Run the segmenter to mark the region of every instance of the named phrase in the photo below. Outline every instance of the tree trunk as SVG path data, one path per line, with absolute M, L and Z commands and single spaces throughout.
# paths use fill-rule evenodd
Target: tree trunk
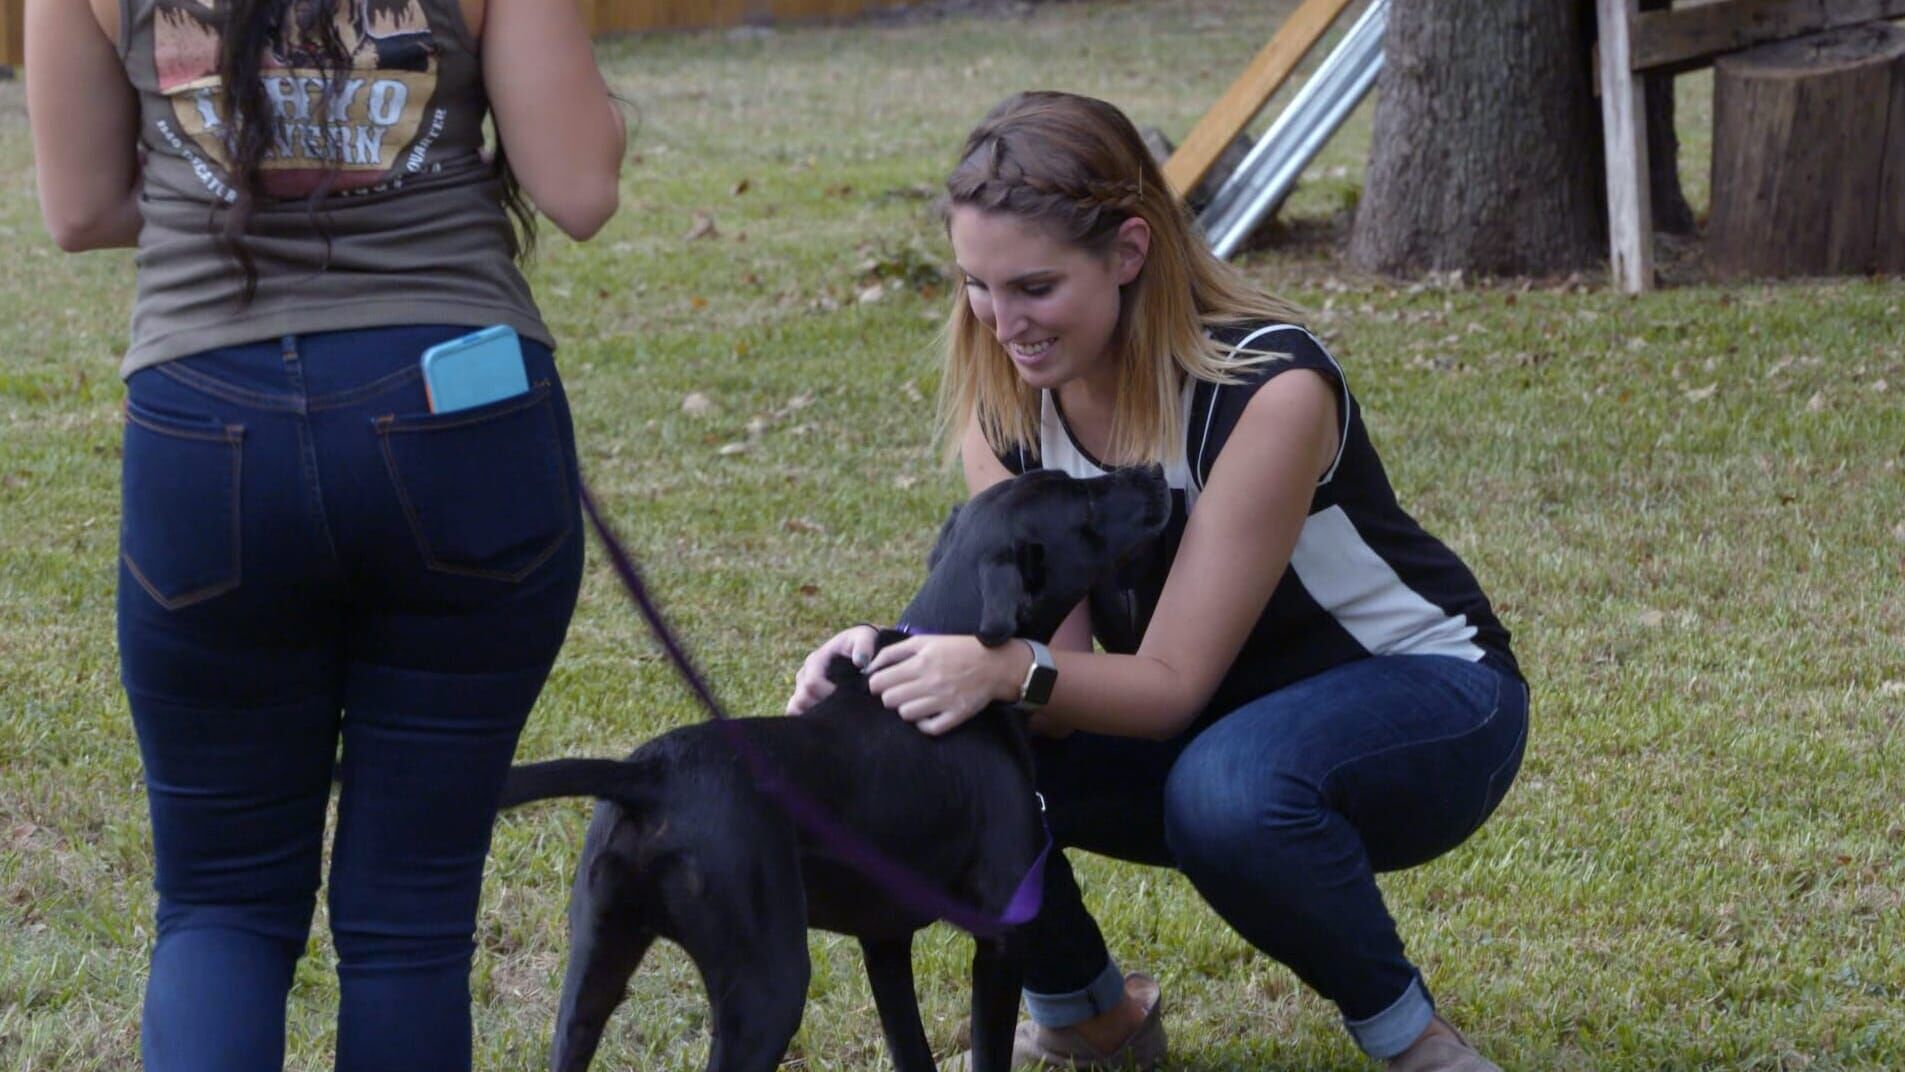
M 1675 125 L 1674 74 L 1650 73 L 1643 77 L 1645 117 L 1648 141 L 1651 214 L 1655 231 L 1678 235 L 1692 235 L 1695 230 L 1692 211 L 1684 195 L 1678 172 L 1678 140 Z M 1638 7 L 1641 12 L 1669 9 L 1673 0 L 1640 0 Z
M 1462 269 L 1491 274 L 1543 274 L 1585 266 L 1606 258 L 1605 184 L 1599 119 L 1591 89 L 1588 12 L 1575 0 L 1392 0 L 1366 180 L 1350 243 L 1351 262 L 1367 270 L 1404 274 L 1424 269 Z
M 1905 28 L 1874 22 L 1759 47 L 1723 57 L 1715 64 L 1713 202 L 1709 231 L 1710 257 L 1722 275 L 1780 276 L 1859 273 L 1905 267 Z

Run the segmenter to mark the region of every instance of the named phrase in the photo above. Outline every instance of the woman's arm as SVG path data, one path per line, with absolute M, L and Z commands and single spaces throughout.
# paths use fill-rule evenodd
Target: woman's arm
M 74 252 L 136 244 L 141 224 L 138 201 L 139 169 L 137 151 L 138 101 L 111 40 L 87 0 L 27 0 L 25 11 L 26 90 L 33 139 L 36 183 L 45 227 L 62 250 Z
M 1203 489 L 1138 652 L 1130 656 L 1055 654 L 1059 679 L 1046 713 L 1050 721 L 1070 728 L 1117 735 L 1169 738 L 1185 730 L 1209 702 L 1284 574 L 1310 507 L 1317 481 L 1337 453 L 1336 390 L 1321 374 L 1295 369 L 1266 383 L 1247 405 Z
M 575 0 L 489 0 L 482 15 L 481 50 L 483 78 L 502 144 L 514 173 L 538 211 L 578 242 L 593 236 L 615 213 L 619 199 L 619 172 L 626 134 L 622 118 L 610 99 Z
M 1127 655 L 1055 650 L 1058 684 L 1040 715 L 1052 726 L 1122 736 L 1168 738 L 1186 729 L 1213 695 L 1285 571 L 1313 497 L 1316 482 L 1337 452 L 1336 390 L 1322 375 L 1298 369 L 1267 382 L 1250 401 L 1215 466 L 1190 521 L 1139 652 Z M 931 734 L 954 728 L 987 700 L 1015 700 L 1029 659 L 1020 644 L 985 650 L 974 638 L 922 638 L 886 649 L 873 663 L 871 685 L 887 704 Z

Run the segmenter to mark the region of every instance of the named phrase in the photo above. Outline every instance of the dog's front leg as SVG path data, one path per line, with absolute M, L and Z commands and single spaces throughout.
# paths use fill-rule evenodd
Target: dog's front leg
M 1016 931 L 1001 938 L 976 938 L 972 969 L 972 1029 L 971 1072 L 1007 1072 L 1011 1064 L 1014 1034 L 1019 1006 L 1023 972 L 1022 940 Z
M 934 1072 L 935 1062 L 919 1013 L 911 959 L 912 934 L 889 939 L 861 939 L 863 955 L 890 1055 L 898 1072 Z

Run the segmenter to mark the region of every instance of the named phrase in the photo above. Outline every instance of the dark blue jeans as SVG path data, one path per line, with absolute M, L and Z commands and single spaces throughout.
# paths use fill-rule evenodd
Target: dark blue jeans
M 421 351 L 470 328 L 406 327 L 317 334 L 209 351 L 134 373 L 127 386 L 118 621 L 122 676 L 142 751 L 154 841 L 158 929 L 147 988 L 142 1048 L 151 1072 L 278 1070 L 283 1064 L 286 995 L 313 916 L 334 766 L 340 783 L 328 892 L 341 990 L 336 1068 L 353 1071 L 470 1069 L 469 977 L 479 893 L 496 801 L 520 731 L 554 661 L 576 601 L 583 556 L 570 414 L 547 348 L 525 341 L 531 392 L 474 410 L 431 416 L 417 370 Z
M 1400 1053 L 1428 1024 L 1434 1007 L 1383 903 L 1374 874 L 1424 863 L 1462 843 L 1491 815 L 1518 771 L 1526 738 L 1528 699 L 1522 680 L 1503 668 L 1441 656 L 1386 656 L 1346 664 L 1257 699 L 1175 740 L 1157 742 L 1082 734 L 1035 743 L 1037 778 L 1059 844 L 1182 871 L 1213 908 L 1250 943 L 1293 969 L 1302 980 L 1337 1005 L 1358 1044 L 1378 1059 Z M 1030 928 L 1027 1003 L 1035 1019 L 1054 1027 L 1072 1023 L 1110 1007 L 1122 994 L 1122 979 L 1060 853 L 1048 868 L 1044 910 Z

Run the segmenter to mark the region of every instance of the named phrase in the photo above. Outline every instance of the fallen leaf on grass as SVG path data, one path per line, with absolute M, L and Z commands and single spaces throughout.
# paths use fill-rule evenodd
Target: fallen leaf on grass
M 810 583 L 800 585 L 797 589 L 798 594 L 804 597 L 812 597 L 818 595 L 820 591 L 818 586 Z
M 750 443 L 737 441 L 724 444 L 718 449 L 717 453 L 722 456 L 732 456 L 747 452 L 750 448 Z
M 1717 381 L 1702 388 L 1690 389 L 1684 392 L 1685 399 L 1690 402 L 1700 402 L 1705 401 L 1713 397 L 1717 391 Z
M 795 533 L 812 534 L 823 534 L 827 532 L 826 528 L 818 523 L 802 518 L 789 518 L 783 522 L 783 528 L 787 531 Z
M 883 284 L 875 283 L 859 291 L 857 295 L 858 303 L 867 304 L 879 301 L 886 294 Z
M 1638 615 L 1636 621 L 1642 626 L 1648 628 L 1657 628 L 1664 624 L 1666 617 L 1663 611 L 1655 610 L 1647 610 Z
M 751 181 L 747 178 L 742 178 L 734 184 L 730 192 L 732 196 L 740 196 L 745 194 L 751 189 Z
M 681 405 L 682 412 L 692 416 L 704 415 L 712 411 L 714 407 L 712 400 L 706 395 L 700 392 L 692 392 L 683 398 Z
M 1827 404 L 1823 392 L 1815 392 L 1808 400 L 1806 404 L 1806 410 L 1809 412 L 1819 412 L 1825 409 Z
M 697 211 L 693 215 L 690 228 L 683 236 L 683 241 L 693 241 L 716 236 L 719 233 L 714 219 L 709 213 Z

